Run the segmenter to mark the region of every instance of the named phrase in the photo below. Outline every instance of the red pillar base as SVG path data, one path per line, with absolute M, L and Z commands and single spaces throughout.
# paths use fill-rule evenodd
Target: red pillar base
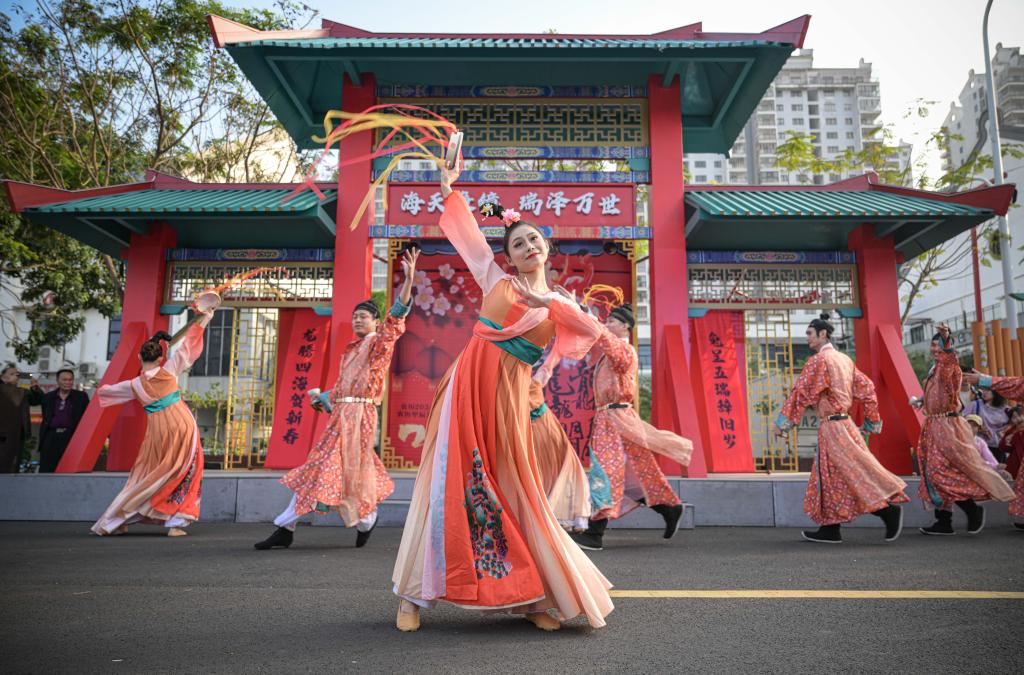
M 652 363 L 652 420 L 656 426 L 676 431 L 694 443 L 693 459 L 685 475 L 706 476 L 703 437 L 690 379 L 689 364 L 689 339 L 684 197 L 683 156 L 680 86 L 678 79 L 670 86 L 663 85 L 661 76 L 652 76 L 648 82 L 651 164 L 650 214 L 653 233 L 650 249 L 650 278 L 652 321 L 651 329 Z M 668 471 L 680 471 L 679 467 L 666 462 Z
M 883 465 L 894 473 L 909 475 L 912 469 L 911 447 L 917 443 L 921 424 L 921 417 L 909 407 L 908 400 L 911 394 L 920 395 L 920 388 L 903 348 L 898 294 L 897 259 L 892 237 L 877 238 L 872 225 L 863 225 L 850 234 L 848 241 L 850 250 L 857 255 L 859 291 L 862 317 L 854 321 L 857 366 L 874 382 L 884 424 L 882 434 L 870 438 L 869 447 Z
M 133 377 L 139 373 L 138 353 L 143 342 L 155 332 L 168 329 L 168 317 L 159 314 L 163 296 L 167 249 L 176 245 L 176 234 L 168 225 L 154 222 L 146 235 L 133 234 L 129 248 L 125 250 L 126 278 L 122 317 L 122 336 L 116 352 L 99 385 L 111 384 Z M 57 473 L 90 472 L 95 465 L 109 434 L 110 438 L 106 466 L 106 471 L 128 471 L 133 465 L 146 428 L 145 413 L 136 401 L 117 407 L 100 409 L 98 397 L 93 397 L 57 469 Z

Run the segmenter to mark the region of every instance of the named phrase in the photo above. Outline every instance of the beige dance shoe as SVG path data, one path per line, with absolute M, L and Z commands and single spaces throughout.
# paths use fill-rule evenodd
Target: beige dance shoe
M 421 625 L 419 607 L 409 601 L 402 599 L 400 603 L 396 621 L 396 626 L 400 631 L 407 632 L 413 632 L 419 630 Z

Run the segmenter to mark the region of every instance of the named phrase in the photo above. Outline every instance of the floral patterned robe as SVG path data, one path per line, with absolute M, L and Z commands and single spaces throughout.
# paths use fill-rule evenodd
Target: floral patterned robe
M 396 342 L 405 331 L 405 317 L 411 309 L 397 300 L 377 332 L 351 342 L 342 355 L 339 377 L 330 394 L 332 411 L 325 430 L 311 451 L 305 463 L 287 473 L 280 481 L 296 493 L 294 514 L 301 515 L 316 509 L 321 512 L 336 509 L 347 527 L 351 527 L 377 509 L 377 505 L 392 493 L 394 485 L 386 469 L 374 451 L 378 421 L 376 402 L 380 400 Z M 375 402 L 344 402 L 343 398 L 370 399 Z
M 634 500 L 627 493 L 627 479 L 635 480 L 648 506 L 663 505 L 673 506 L 681 503 L 655 460 L 654 453 L 661 454 L 683 465 L 688 465 L 693 447 L 690 441 L 671 432 L 657 429 L 641 419 L 637 411 L 636 381 L 639 357 L 631 343 L 615 336 L 604 326 L 597 346 L 603 353 L 594 370 L 594 392 L 597 411 L 594 418 L 591 442 L 592 463 L 590 477 L 591 497 L 596 520 L 617 518 L 623 514 L 622 506 L 624 499 Z M 604 406 L 624 402 L 628 407 L 608 408 Z
M 861 403 L 865 412 L 865 430 L 870 433 L 881 432 L 881 423 L 873 382 L 855 367 L 853 360 L 828 343 L 807 361 L 779 415 L 775 425 L 786 432 L 799 424 L 806 408 L 813 407 L 819 418 L 817 452 L 805 495 L 804 510 L 819 526 L 849 522 L 861 515 L 879 510 L 890 504 L 910 501 L 904 493 L 906 483 L 885 469 L 869 451 L 859 430 L 850 418 L 829 421 L 828 416 L 848 415 L 853 402 Z
M 923 411 L 926 417 L 917 450 L 922 478 L 919 488 L 919 495 L 926 508 L 950 510 L 955 502 L 969 499 L 1009 501 L 1015 496 L 1003 479 L 983 461 L 976 449 L 969 424 L 959 414 L 962 405 L 959 396 L 962 383 L 962 372 L 951 342 L 939 355 L 925 384 Z M 946 416 L 954 412 L 957 416 Z
M 981 386 L 990 388 L 1005 398 L 1020 401 L 1024 400 L 1024 377 L 982 377 Z M 1014 485 L 1014 497 L 1009 505 L 1009 513 L 1016 518 L 1024 519 L 1024 465 L 1017 472 Z

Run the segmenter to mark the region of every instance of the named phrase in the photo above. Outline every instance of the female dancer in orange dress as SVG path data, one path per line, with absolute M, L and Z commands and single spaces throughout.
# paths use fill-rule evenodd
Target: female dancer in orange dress
M 147 428 L 139 453 L 124 487 L 91 530 L 98 535 L 123 534 L 130 523 L 161 524 L 168 529 L 168 536 L 184 536 L 187 525 L 198 519 L 204 463 L 198 428 L 194 416 L 180 395 L 176 378 L 191 366 L 203 351 L 203 331 L 213 315 L 213 309 L 208 309 L 189 330 L 183 342 L 163 365 L 164 350 L 161 341 L 171 339 L 167 333 L 160 332 L 144 343 L 140 351 L 141 374 L 133 379 L 100 387 L 97 393 L 102 408 L 138 400 L 147 413 Z
M 1012 501 L 1014 494 L 1002 477 L 982 460 L 974 445 L 973 435 L 968 424 L 959 414 L 962 406 L 959 396 L 963 377 L 947 326 L 940 324 L 931 344 L 931 354 L 936 361 L 925 383 L 923 399 L 915 404 L 922 406 L 925 417 L 918 448 L 921 477 L 919 495 L 926 508 L 935 508 L 936 523 L 920 530 L 929 535 L 953 535 L 952 507 L 955 503 L 967 516 L 967 530 L 970 535 L 980 532 L 985 522 L 984 509 L 975 502 L 985 500 Z
M 1024 401 L 1024 377 L 995 377 L 973 372 L 964 376 L 971 384 L 990 389 L 1005 398 L 1017 401 Z M 1009 514 L 1015 519 L 1014 527 L 1020 530 L 1024 530 L 1024 464 L 1018 466 L 1014 484 L 1014 496 L 1009 505 Z
M 579 307 L 548 288 L 543 269 L 550 249 L 541 232 L 507 209 L 501 216 L 507 227 L 503 241 L 507 260 L 519 273 L 515 278 L 504 274 L 462 195 L 450 189 L 459 169 L 444 172 L 441 188 L 445 198 L 440 227 L 467 265 L 483 293 L 481 313 L 472 338 L 439 384 L 430 413 L 422 458 L 393 575 L 394 592 L 401 598 L 397 621 L 399 630 L 418 630 L 420 609 L 442 600 L 465 608 L 520 613 L 542 630 L 555 630 L 564 621 L 584 613 L 592 626 L 599 627 L 613 607 L 607 590 L 611 585 L 568 537 L 549 506 L 533 449 L 529 396 L 531 369 L 554 334 L 554 353 L 580 359 L 597 337 L 597 325 Z M 557 618 L 546 612 L 555 608 Z
M 859 430 L 850 418 L 849 412 L 854 402 L 862 404 L 865 413 L 864 432 L 880 433 L 882 425 L 873 383 L 855 365 L 851 359 L 834 348 L 830 341 L 833 330 L 826 313 L 812 321 L 806 331 L 808 344 L 815 353 L 806 363 L 776 421 L 776 436 L 781 438 L 799 424 L 806 408 L 813 406 L 820 420 L 817 452 L 805 495 L 804 510 L 820 527 L 816 532 L 803 532 L 804 539 L 818 543 L 841 543 L 840 525 L 869 512 L 884 521 L 886 541 L 894 541 L 902 533 L 903 513 L 899 504 L 910 501 L 904 492 L 906 483 L 883 467 L 869 451 Z

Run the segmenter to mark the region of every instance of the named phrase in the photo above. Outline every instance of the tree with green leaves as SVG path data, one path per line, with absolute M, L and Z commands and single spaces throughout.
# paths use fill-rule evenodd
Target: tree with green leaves
M 850 148 L 840 155 L 822 158 L 814 135 L 787 131 L 787 139 L 776 148 L 776 164 L 778 169 L 797 174 L 801 182 L 808 183 L 815 174 L 838 174 L 874 171 L 885 184 L 910 186 L 912 167 L 919 171 L 916 187 L 954 192 L 972 187 L 992 168 L 992 157 L 975 151 L 959 166 L 932 180 L 920 164 L 899 167 L 898 157 L 899 149 L 894 145 L 891 130 L 885 126 L 876 135 L 866 139 L 861 150 Z M 971 242 L 961 236 L 926 252 L 900 267 L 899 290 L 902 306 L 901 321 L 906 321 L 916 300 L 926 291 L 945 281 L 962 277 L 963 267 L 971 254 Z M 931 135 L 928 144 L 947 155 L 951 141 L 962 141 L 964 137 L 949 133 L 949 129 L 943 128 Z M 1021 145 L 1007 144 L 1002 147 L 1003 157 L 1022 157 Z M 907 114 L 928 115 L 927 102 Z M 979 238 L 986 240 L 991 226 L 984 225 Z M 991 265 L 987 250 L 980 264 Z
M 32 6 L 15 5 L 11 10 L 21 27 L 14 29 L 10 16 L 0 13 L 0 149 L 0 177 L 66 189 L 84 189 L 140 180 L 148 167 L 200 180 L 275 180 L 253 156 L 280 127 L 225 51 L 214 48 L 205 16 L 215 14 L 264 30 L 296 27 L 311 16 L 307 7 L 283 0 L 272 10 L 232 9 L 215 0 L 39 0 Z M 8 212 L 6 204 L 0 206 L 0 293 L 5 304 L 25 309 L 30 326 L 21 324 L 14 309 L 0 314 L 0 332 L 23 361 L 35 361 L 41 346 L 60 347 L 81 331 L 87 309 L 113 317 L 119 310 L 123 286 L 123 268 L 120 262 Z

